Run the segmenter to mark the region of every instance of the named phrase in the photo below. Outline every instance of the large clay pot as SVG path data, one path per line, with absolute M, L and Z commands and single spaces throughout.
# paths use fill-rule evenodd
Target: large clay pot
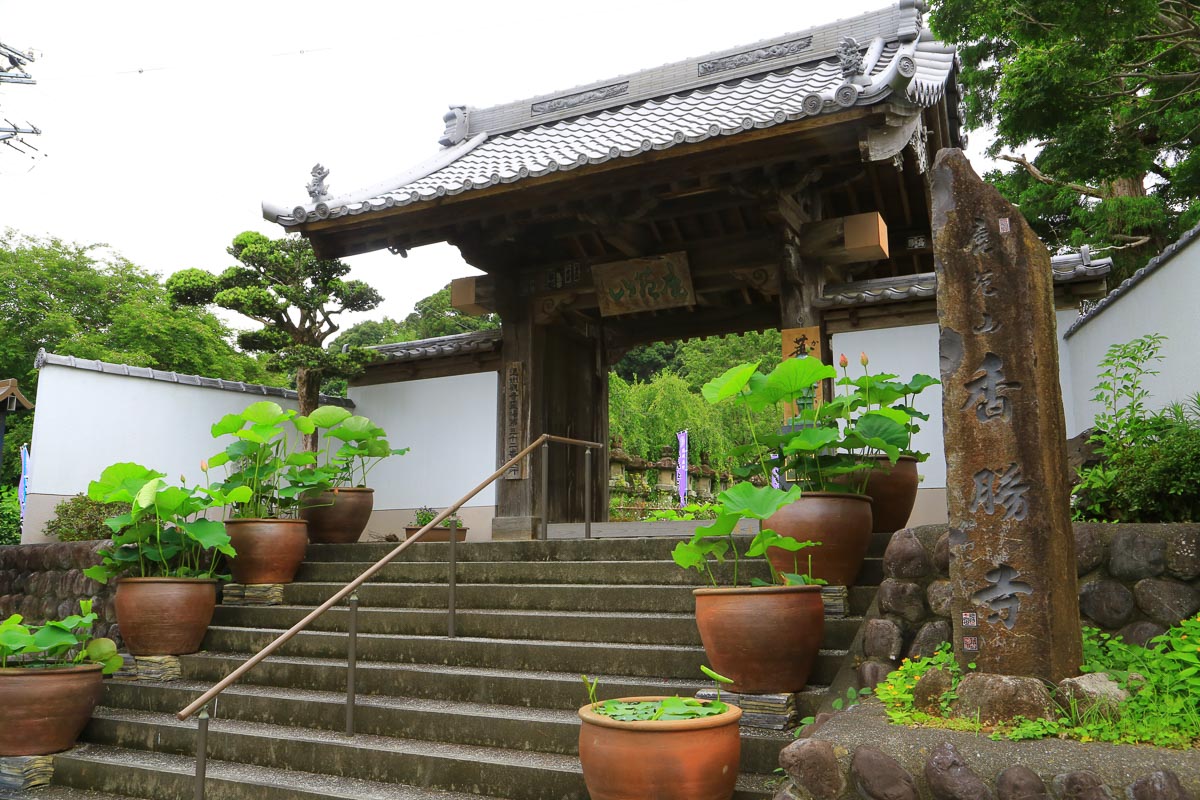
M 308 523 L 308 539 L 314 543 L 331 543 L 340 544 L 357 542 L 366 527 L 373 509 L 373 488 L 361 488 L 339 487 L 306 499 L 307 506 L 301 510 L 300 517 Z
M 715 671 L 734 680 L 731 691 L 745 693 L 778 693 L 797 692 L 804 688 L 824 638 L 824 608 L 819 585 L 795 586 L 708 588 L 694 589 L 697 623 L 709 664 Z
M 420 542 L 448 542 L 451 529 L 447 526 L 439 526 L 431 529 L 421 537 Z M 459 542 L 465 541 L 468 529 L 460 526 L 455 529 L 456 533 L 455 540 Z M 418 526 L 408 526 L 406 529 L 406 538 L 411 538 L 422 529 Z
M 216 581 L 211 579 L 189 578 L 123 578 L 118 581 L 114 603 L 120 632 L 130 654 L 141 656 L 182 655 L 197 652 L 213 616 L 216 599 Z
M 292 582 L 304 557 L 308 540 L 306 521 L 301 519 L 232 519 L 226 521 L 226 529 L 237 555 L 231 560 L 231 571 L 234 582 L 245 585 L 262 584 L 283 584 Z
M 902 455 L 894 466 L 886 456 L 880 456 L 868 475 L 865 492 L 872 500 L 874 532 L 892 533 L 906 527 L 915 503 L 919 481 L 916 458 Z
M 102 667 L 98 663 L 51 669 L 17 668 L 0 669 L 0 707 L 3 711 L 3 722 L 0 726 L 0 757 L 42 755 L 59 752 L 71 748 L 88 721 L 102 694 Z
M 579 740 L 579 752 L 584 778 L 591 800 L 727 800 L 733 795 L 739 769 L 740 749 L 739 720 L 743 711 L 731 705 L 726 712 L 710 717 L 688 720 L 624 722 L 595 713 L 589 703 L 577 712 L 582 721 Z M 662 700 L 662 696 L 621 698 L 627 701 Z
M 772 529 L 780 534 L 800 541 L 809 540 L 820 543 L 819 547 L 807 548 L 794 554 L 779 548 L 769 548 L 767 556 L 778 572 L 794 572 L 798 566 L 801 573 L 806 572 L 811 558 L 811 575 L 835 586 L 853 586 L 869 546 L 873 528 L 871 498 L 867 495 L 826 492 L 806 492 L 800 499 L 782 508 L 763 523 L 764 527 Z

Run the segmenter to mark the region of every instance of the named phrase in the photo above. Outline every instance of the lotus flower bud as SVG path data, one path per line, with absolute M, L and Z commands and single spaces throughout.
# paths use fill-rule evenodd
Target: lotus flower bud
M 844 353 L 840 355 L 839 362 L 839 366 L 843 368 L 847 367 L 849 362 L 847 357 Z
M 869 360 L 867 355 L 864 350 L 863 352 L 860 352 L 860 363 L 864 368 L 869 364 Z
M 207 460 L 201 460 L 200 465 L 201 470 L 206 473 L 208 471 L 209 467 Z

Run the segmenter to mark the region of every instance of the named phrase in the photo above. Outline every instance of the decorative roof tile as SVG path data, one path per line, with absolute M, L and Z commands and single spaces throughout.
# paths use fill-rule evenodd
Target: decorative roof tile
M 936 296 L 937 280 L 934 272 L 875 279 L 826 286 L 823 295 L 814 301 L 814 305 L 824 308 L 857 306 L 931 298 Z M 1091 260 L 1085 253 L 1051 257 L 1051 266 L 1055 284 L 1061 284 L 1101 277 L 1111 270 L 1112 262 L 1110 258 Z
M 1124 281 L 1074 322 L 1065 333 L 1064 338 L 1068 338 L 1086 324 L 1117 302 L 1151 274 L 1163 267 L 1193 242 L 1200 237 L 1200 223 L 1186 232 L 1176 241 L 1168 246 L 1129 278 Z
M 89 359 L 79 359 L 73 356 L 50 353 L 43 348 L 39 350 L 35 359 L 35 368 L 39 369 L 51 365 L 86 370 L 125 377 L 148 379 L 183 385 L 271 397 L 277 397 L 294 401 L 298 399 L 297 393 L 293 390 L 250 383 L 166 371 Z M 320 395 L 318 400 L 321 404 L 355 408 L 354 402 L 348 398 Z
M 934 105 L 950 92 L 952 125 L 958 132 L 960 91 L 951 79 L 958 67 L 954 49 L 935 41 L 921 25 L 922 1 L 902 0 L 890 9 L 739 48 L 491 109 L 452 108 L 446 116 L 445 150 L 430 161 L 388 181 L 359 191 L 290 208 L 263 203 L 264 217 L 285 226 L 405 206 L 447 196 L 672 147 L 887 101 L 917 109 Z M 845 74 L 843 66 L 847 45 L 861 52 L 852 74 Z
M 382 354 L 384 363 L 407 362 L 448 357 L 459 355 L 491 352 L 499 349 L 502 336 L 500 329 L 486 330 L 412 341 L 380 345 L 368 348 Z

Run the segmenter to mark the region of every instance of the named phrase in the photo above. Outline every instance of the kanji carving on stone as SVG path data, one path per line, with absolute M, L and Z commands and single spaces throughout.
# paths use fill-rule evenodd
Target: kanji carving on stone
M 1016 580 L 1020 575 L 1018 571 L 1006 564 L 1001 564 L 986 573 L 985 577 L 991 585 L 974 593 L 971 598 L 974 603 L 985 606 L 990 610 L 987 621 L 991 623 L 1002 622 L 1009 631 L 1015 626 L 1020 609 L 1020 596 L 1033 594 L 1033 588 L 1028 583 Z
M 982 470 L 974 475 L 974 493 L 970 508 L 973 514 L 981 509 L 988 515 L 996 513 L 998 505 L 1004 512 L 1004 519 L 1025 520 L 1028 514 L 1028 501 L 1025 496 L 1031 487 L 1023 479 L 1020 466 L 1013 463 L 1002 473 L 987 469 Z
M 1011 402 L 1005 393 L 1008 389 L 1020 389 L 1020 383 L 1007 381 L 1003 372 L 1003 360 L 994 353 L 988 352 L 980 366 L 975 372 L 977 376 L 964 385 L 970 395 L 962 410 L 975 409 L 977 417 L 982 423 L 998 418 L 1008 422 L 1011 416 Z

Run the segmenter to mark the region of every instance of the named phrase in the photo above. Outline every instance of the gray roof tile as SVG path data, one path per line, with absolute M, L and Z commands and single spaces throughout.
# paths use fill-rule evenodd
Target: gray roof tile
M 952 117 L 958 114 L 955 52 L 919 27 L 922 5 L 915 0 L 902 0 L 896 7 L 849 21 L 851 27 L 827 26 L 736 49 L 493 109 L 456 109 L 446 119 L 459 132 L 444 140 L 454 142 L 433 159 L 392 180 L 355 192 L 290 208 L 263 204 L 264 217 L 286 226 L 399 207 L 474 190 L 701 141 L 888 100 L 915 107 L 929 107 L 953 91 Z M 845 77 L 834 48 L 846 31 L 852 32 L 865 56 L 865 74 Z M 478 129 L 480 119 L 495 122 L 491 133 Z M 739 62 L 726 69 L 717 69 L 730 57 Z M 812 40 L 812 50 L 794 43 Z
M 405 362 L 440 358 L 466 354 L 492 352 L 499 348 L 501 340 L 501 331 L 497 329 L 486 330 L 419 340 L 374 346 L 370 348 L 383 356 L 383 362 Z
M 152 369 L 147 367 L 132 366 L 51 353 L 44 349 L 39 350 L 35 359 L 35 368 L 40 369 L 48 365 L 60 366 L 134 378 L 147 379 L 177 384 L 257 395 L 297 400 L 297 393 L 293 390 L 242 382 Z M 319 403 L 354 408 L 355 404 L 349 398 L 320 395 Z

